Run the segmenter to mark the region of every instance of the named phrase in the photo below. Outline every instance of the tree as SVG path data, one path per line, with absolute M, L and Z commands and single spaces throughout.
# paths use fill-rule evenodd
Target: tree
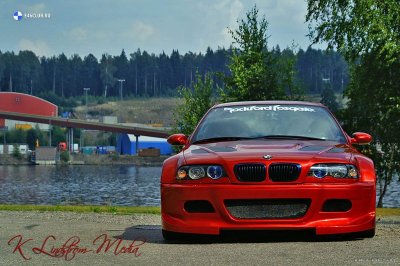
M 360 55 L 367 54 L 375 50 L 379 56 L 383 56 L 387 62 L 392 62 L 400 57 L 400 32 L 399 28 L 400 22 L 400 6 L 398 0 L 373 1 L 371 0 L 348 0 L 344 1 L 324 0 L 308 0 L 308 11 L 305 19 L 310 23 L 310 33 L 309 35 L 314 43 L 323 41 L 328 43 L 329 48 L 336 48 L 343 53 L 350 62 L 358 59 Z
M 112 58 L 111 56 L 107 54 L 103 54 L 101 59 L 100 62 L 100 66 L 101 70 L 100 75 L 101 80 L 104 87 L 104 92 L 103 96 L 107 98 L 108 92 L 108 88 L 114 86 L 117 80 L 114 76 L 115 70 L 116 72 L 116 68 L 113 64 Z
M 397 132 L 400 127 L 400 85 L 400 65 L 399 61 L 388 64 L 384 58 L 373 53 L 362 56 L 360 63 L 354 66 L 352 70 L 352 80 L 346 93 L 350 100 L 345 118 L 346 125 L 353 130 L 361 130 L 372 133 L 376 141 L 372 145 L 370 154 L 374 161 L 378 177 L 379 197 L 377 206 L 382 207 L 387 187 L 390 183 L 394 175 L 400 174 L 400 137 Z M 373 100 L 370 98 L 373 94 Z
M 286 93 L 288 100 L 302 100 L 304 99 L 303 95 L 303 91 L 300 85 L 301 84 L 298 78 L 298 72 L 296 68 L 297 58 L 294 52 L 297 47 L 293 44 L 291 48 L 287 48 L 278 54 L 277 62 L 278 76 L 278 82 L 280 89 Z
M 338 112 L 339 108 L 335 95 L 333 91 L 330 87 L 326 87 L 328 88 L 325 88 L 321 95 L 321 100 L 320 102 L 329 108 L 331 112 L 335 113 L 336 114 Z
M 327 41 L 330 48 L 335 48 L 342 52 L 351 64 L 352 70 L 351 75 L 352 79 L 346 93 L 349 98 L 348 108 L 345 114 L 346 126 L 353 130 L 364 130 L 371 133 L 376 141 L 372 144 L 368 153 L 374 159 L 380 192 L 378 203 L 378 207 L 382 207 L 382 201 L 388 185 L 391 181 L 393 176 L 400 173 L 400 135 L 396 133 L 400 125 L 400 30 L 400 7 L 398 0 L 376 1 L 357 1 L 353 0 L 343 1 L 325 0 L 321 1 L 313 0 L 308 0 L 308 11 L 306 19 L 310 24 L 311 31 L 310 36 L 314 42 Z
M 233 53 L 230 59 L 229 67 L 231 74 L 230 76 L 225 76 L 225 81 L 226 85 L 225 89 L 221 91 L 222 101 L 263 100 L 282 99 L 285 93 L 278 87 L 276 70 L 273 68 L 274 62 L 272 55 L 268 50 L 267 45 L 267 31 L 268 23 L 264 16 L 260 21 L 258 15 L 258 9 L 255 7 L 246 14 L 246 19 L 238 21 L 239 26 L 237 30 L 228 29 L 234 41 Z
M 203 82 L 202 76 L 198 73 L 196 73 L 195 82 L 193 85 L 193 90 L 189 87 L 181 87 L 179 90 L 179 94 L 182 103 L 177 108 L 174 119 L 175 125 L 173 131 L 182 133 L 188 135 L 192 134 L 197 124 L 207 111 L 211 108 L 214 103 L 212 97 L 213 82 L 211 74 L 206 74 Z
M 68 60 L 64 53 L 63 53 L 59 55 L 57 59 L 57 64 L 60 75 L 59 83 L 59 87 L 61 91 L 60 95 L 63 97 L 64 97 L 64 90 L 68 83 Z
M 26 142 L 31 150 L 34 150 L 36 146 L 36 142 L 38 141 L 41 146 L 44 142 L 45 144 L 45 138 L 43 133 L 39 128 L 37 125 L 36 127 L 28 130 L 27 133 L 26 138 Z

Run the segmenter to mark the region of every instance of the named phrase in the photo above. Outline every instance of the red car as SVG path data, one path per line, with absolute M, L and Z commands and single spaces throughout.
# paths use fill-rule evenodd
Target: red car
M 173 145 L 184 145 L 183 150 L 164 162 L 161 179 L 161 206 L 163 235 L 165 239 L 173 239 L 183 233 L 206 234 L 217 235 L 223 230 L 283 230 L 312 229 L 318 235 L 353 233 L 360 237 L 373 237 L 375 233 L 375 225 L 376 179 L 373 161 L 356 150 L 353 145 L 367 144 L 373 140 L 367 133 L 354 133 L 351 137 L 345 133 L 338 122 L 326 107 L 318 103 L 282 101 L 261 101 L 259 102 L 240 102 L 220 104 L 211 108 L 201 120 L 192 135 L 188 137 L 182 134 L 175 134 L 169 137 L 168 142 Z

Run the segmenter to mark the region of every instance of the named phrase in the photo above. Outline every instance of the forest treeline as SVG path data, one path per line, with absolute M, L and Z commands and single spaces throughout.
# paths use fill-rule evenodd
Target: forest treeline
M 158 55 L 139 50 L 128 55 L 123 49 L 121 54 L 116 56 L 104 54 L 98 59 L 92 53 L 83 57 L 76 54 L 68 57 L 64 54 L 50 57 L 39 57 L 31 51 L 21 51 L 17 54 L 13 52 L 0 52 L 0 90 L 26 93 L 49 98 L 49 95 L 57 95 L 64 98 L 82 96 L 84 92 L 83 88 L 90 88 L 89 95 L 108 97 L 119 97 L 121 85 L 124 97 L 129 96 L 144 97 L 175 96 L 177 92 L 176 88 L 180 86 L 188 87 L 193 83 L 197 72 L 202 76 L 209 72 L 215 72 L 229 75 L 228 63 L 233 49 L 220 48 L 213 50 L 209 47 L 205 53 L 196 53 L 188 52 L 181 55 L 178 50 L 173 50 L 171 54 L 162 53 Z M 305 51 L 301 49 L 294 53 L 292 49 L 287 48 L 282 50 L 277 46 L 271 49 L 277 67 L 279 67 L 279 61 L 288 56 L 295 58 L 296 84 L 307 94 L 321 94 L 328 84 L 336 92 L 342 92 L 349 80 L 349 76 L 347 63 L 339 53 L 332 51 L 325 51 L 309 48 Z M 213 83 L 223 88 L 224 84 L 217 74 Z

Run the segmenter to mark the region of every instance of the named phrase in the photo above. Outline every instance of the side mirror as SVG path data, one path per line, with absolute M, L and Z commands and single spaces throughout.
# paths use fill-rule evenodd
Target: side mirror
M 172 145 L 185 145 L 187 143 L 188 139 L 186 135 L 182 134 L 174 134 L 170 136 L 169 136 L 167 140 L 168 143 Z
M 357 144 L 362 145 L 369 144 L 372 140 L 372 136 L 366 133 L 360 132 L 354 132 L 351 139 L 351 144 Z

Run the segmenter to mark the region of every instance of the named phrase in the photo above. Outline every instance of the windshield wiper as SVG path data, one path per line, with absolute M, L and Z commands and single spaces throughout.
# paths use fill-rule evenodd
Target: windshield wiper
M 231 141 L 242 140 L 251 139 L 253 138 L 243 137 L 216 137 L 212 138 L 207 138 L 194 141 L 192 144 L 206 143 L 211 142 L 216 142 Z
M 291 139 L 308 140 L 317 140 L 326 141 L 326 139 L 313 137 L 304 136 L 290 135 L 268 135 L 264 136 L 254 137 L 254 139 Z

